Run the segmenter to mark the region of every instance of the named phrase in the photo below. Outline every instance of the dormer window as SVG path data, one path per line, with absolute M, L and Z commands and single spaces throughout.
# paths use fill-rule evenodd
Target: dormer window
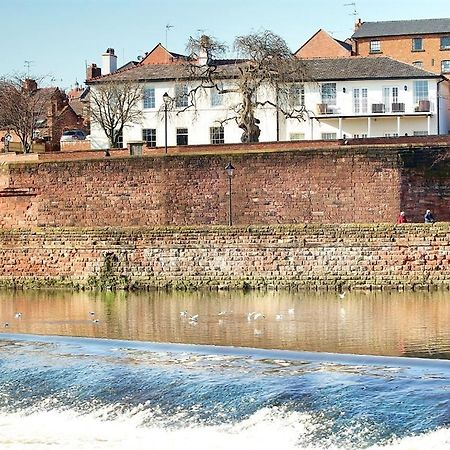
M 413 38 L 412 41 L 412 51 L 423 51 L 423 39 L 419 37 L 420 38 Z
M 381 51 L 381 44 L 379 40 L 371 40 L 370 43 L 370 53 L 380 53 Z

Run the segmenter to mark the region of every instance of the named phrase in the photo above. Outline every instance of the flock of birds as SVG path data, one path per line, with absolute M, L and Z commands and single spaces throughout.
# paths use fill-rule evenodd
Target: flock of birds
M 183 319 L 187 319 L 188 323 L 195 325 L 198 323 L 199 316 L 198 314 L 190 315 L 187 310 L 180 311 L 180 317 Z M 264 319 L 267 317 L 263 313 L 255 311 L 247 313 L 247 322 L 254 322 L 260 319 Z M 90 311 L 89 315 L 91 318 L 92 323 L 98 324 L 101 321 L 96 317 L 96 313 L 94 311 Z M 217 316 L 227 316 L 231 315 L 234 311 L 220 311 Z M 285 314 L 281 313 L 275 314 L 275 320 L 283 320 Z M 296 314 L 294 308 L 290 308 L 287 312 L 287 316 L 292 316 Z M 17 311 L 14 315 L 14 319 L 22 319 L 22 313 Z M 339 299 L 343 300 L 345 298 L 346 292 L 339 292 L 338 295 Z M 5 328 L 9 327 L 9 322 L 5 322 L 4 325 Z
M 96 313 L 94 311 L 90 311 L 89 314 L 89 315 L 91 318 L 92 323 L 98 324 L 100 321 L 98 318 L 95 318 Z M 14 318 L 17 319 L 21 319 L 23 316 L 22 312 L 17 312 L 14 314 Z M 3 328 L 7 328 L 11 325 L 10 324 L 9 322 L 4 322 L 3 326 L 5 327 Z

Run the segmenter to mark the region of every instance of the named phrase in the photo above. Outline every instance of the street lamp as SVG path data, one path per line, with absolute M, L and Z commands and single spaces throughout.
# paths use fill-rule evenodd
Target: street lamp
M 230 161 L 225 168 L 229 181 L 229 187 L 228 191 L 229 196 L 228 213 L 228 225 L 232 227 L 232 179 L 234 172 L 235 169 L 233 165 L 232 165 Z
M 167 119 L 168 107 L 172 99 L 171 98 L 166 91 L 163 95 L 164 108 L 165 118 L 165 154 L 167 154 Z

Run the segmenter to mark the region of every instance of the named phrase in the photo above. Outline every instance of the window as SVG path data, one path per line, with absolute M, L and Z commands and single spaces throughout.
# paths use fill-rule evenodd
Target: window
M 156 108 L 155 107 L 155 89 L 153 88 L 144 88 L 144 96 L 143 105 L 144 109 Z
M 423 67 L 423 61 L 414 61 L 412 64 L 416 67 L 421 68 Z
M 155 147 L 156 145 L 156 129 L 143 129 L 142 132 L 142 140 L 146 142 L 146 144 L 150 147 Z
M 296 107 L 300 106 L 304 106 L 305 102 L 305 94 L 304 85 L 302 84 L 291 85 L 289 94 L 291 102 L 290 102 L 292 106 Z
M 440 38 L 440 49 L 443 50 L 450 50 L 450 36 L 444 36 Z
M 384 137 L 398 137 L 398 133 L 386 133 L 385 132 Z
M 368 89 L 366 88 L 355 88 L 357 89 L 353 89 L 353 108 L 354 114 L 361 114 L 359 113 L 365 114 L 367 113 L 368 101 L 367 103 Z
M 427 136 L 428 134 L 428 132 L 426 131 L 413 131 L 413 135 L 416 136 Z
M 223 94 L 218 93 L 223 90 L 223 86 L 222 82 L 217 84 L 218 89 L 216 88 L 212 88 L 211 91 L 211 106 L 219 106 L 223 104 Z
M 336 105 L 336 83 L 323 83 L 321 87 L 321 99 L 323 104 L 330 105 Z
M 371 41 L 370 42 L 370 53 L 377 53 L 381 52 L 381 44 L 379 40 L 373 40 Z
M 176 85 L 175 92 L 175 103 L 176 107 L 180 108 L 187 107 L 189 103 L 188 102 L 188 86 L 185 84 L 181 85 Z
M 413 86 L 414 90 L 414 103 L 418 104 L 417 103 L 422 100 L 428 100 L 428 81 L 424 80 L 418 80 L 414 82 Z
M 421 38 L 413 38 L 412 41 L 412 51 L 423 51 L 423 39 Z
M 177 145 L 181 146 L 184 145 L 188 145 L 188 129 L 186 128 L 177 128 L 176 133 L 176 139 Z
M 335 133 L 322 133 L 321 136 L 322 140 L 332 140 L 337 139 L 337 134 Z
M 450 73 L 450 60 L 443 60 L 441 64 L 441 71 L 444 73 Z
M 294 132 L 296 133 L 290 133 L 290 141 L 296 141 L 303 140 L 305 139 L 305 135 L 304 133 L 300 133 Z
M 220 127 L 210 127 L 210 143 L 213 144 L 224 144 L 224 129 L 221 125 Z
M 365 133 L 361 134 L 362 135 L 358 134 L 354 134 L 353 137 L 354 138 L 367 138 L 367 134 Z
M 116 148 L 121 148 L 125 147 L 123 145 L 123 132 L 120 132 L 117 137 L 117 143 Z

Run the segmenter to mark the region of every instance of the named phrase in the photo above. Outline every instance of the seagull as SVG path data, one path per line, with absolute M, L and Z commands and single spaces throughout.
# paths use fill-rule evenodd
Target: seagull
M 288 311 L 289 316 L 290 315 L 294 315 L 295 313 L 295 312 L 294 308 L 290 308 Z
M 189 322 L 194 323 L 196 323 L 198 320 L 198 316 L 199 318 L 198 313 L 197 315 L 191 316 L 189 318 Z
M 346 292 L 341 292 L 343 293 L 338 293 L 340 299 L 344 299 L 344 298 L 346 294 Z
M 94 316 L 95 314 L 95 312 L 94 311 L 90 311 L 89 314 L 89 315 Z
M 187 310 L 182 311 L 180 313 L 180 317 L 186 318 L 187 316 L 188 318 L 188 314 Z
M 22 313 L 21 312 L 17 312 L 15 315 L 15 318 L 18 319 L 22 317 Z
M 265 315 L 261 314 L 263 313 L 255 312 L 250 312 L 252 313 L 248 313 L 247 318 L 248 321 L 257 320 L 259 318 L 265 318 Z
M 99 319 L 93 319 L 92 322 L 95 323 L 99 323 Z
M 282 320 L 283 316 L 282 314 L 277 314 L 275 317 L 276 320 Z
M 9 323 L 7 321 L 5 324 L 4 322 L 4 327 L 9 327 Z

